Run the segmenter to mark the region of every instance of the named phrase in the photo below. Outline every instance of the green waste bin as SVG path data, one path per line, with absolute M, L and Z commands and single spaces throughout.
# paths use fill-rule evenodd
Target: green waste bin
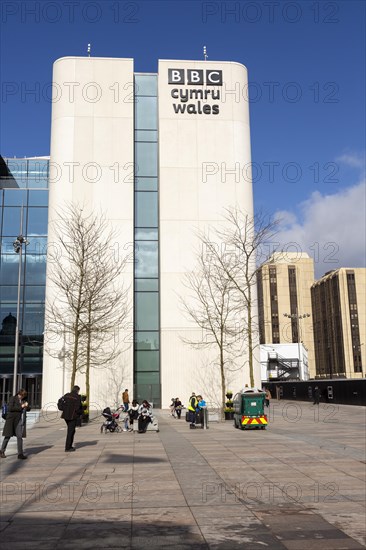
M 265 392 L 255 389 L 245 389 L 235 395 L 233 402 L 234 414 L 234 424 L 235 428 L 246 429 L 265 429 L 268 423 L 267 417 L 264 413 Z

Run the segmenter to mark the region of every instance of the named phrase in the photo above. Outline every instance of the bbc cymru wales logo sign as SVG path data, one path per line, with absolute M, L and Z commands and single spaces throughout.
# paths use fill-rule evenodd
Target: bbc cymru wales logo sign
M 176 87 L 171 90 L 171 97 L 177 101 L 173 103 L 173 109 L 176 114 L 182 113 L 182 114 L 215 115 L 219 114 L 219 105 L 210 102 L 220 100 L 220 89 L 215 88 L 223 85 L 222 70 L 184 69 L 168 69 L 168 84 L 176 86 L 189 86 L 186 88 Z M 203 86 L 199 88 L 191 88 L 191 86 Z
M 168 69 L 168 84 L 185 85 L 183 84 L 192 85 L 201 85 L 222 86 L 222 70 L 205 70 L 197 69 L 193 70 L 177 69 Z

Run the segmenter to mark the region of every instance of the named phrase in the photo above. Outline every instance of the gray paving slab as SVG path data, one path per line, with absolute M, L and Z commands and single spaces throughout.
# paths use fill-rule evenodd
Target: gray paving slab
M 15 440 L 8 445 L 7 458 L 0 461 L 0 528 L 1 534 L 14 550 L 21 547 L 44 549 L 121 548 L 132 550 L 143 548 L 205 549 L 230 550 L 236 549 L 309 550 L 320 547 L 324 550 L 357 550 L 365 547 L 365 409 L 360 407 L 332 406 L 314 407 L 309 403 L 275 402 L 271 406 L 271 421 L 267 430 L 238 431 L 230 422 L 212 423 L 208 430 L 190 430 L 186 421 L 172 419 L 166 411 L 158 411 L 160 432 L 108 434 L 100 434 L 99 419 L 77 430 L 75 441 L 77 452 L 64 454 L 65 428 L 57 415 L 39 418 L 29 431 L 25 447 L 30 458 L 26 461 L 17 461 Z

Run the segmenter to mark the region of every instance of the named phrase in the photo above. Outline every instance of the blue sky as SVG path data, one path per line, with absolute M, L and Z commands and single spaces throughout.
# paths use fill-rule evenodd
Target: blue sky
M 365 2 L 356 0 L 340 1 L 248 1 L 236 2 L 104 1 L 4 1 L 1 6 L 1 69 L 2 91 L 1 114 L 1 152 L 3 156 L 32 156 L 49 154 L 51 104 L 47 97 L 52 76 L 52 64 L 57 58 L 70 55 L 85 55 L 88 42 L 92 43 L 92 56 L 134 57 L 136 71 L 156 72 L 158 59 L 201 59 L 203 45 L 207 46 L 209 60 L 235 60 L 248 67 L 252 98 L 250 102 L 252 153 L 255 174 L 254 191 L 256 209 L 281 216 L 284 221 L 280 237 L 285 242 L 296 242 L 316 258 L 318 274 L 341 265 L 365 266 L 364 177 L 365 126 Z M 329 242 L 338 246 L 338 253 L 329 256 Z M 345 219 L 352 219 L 352 229 L 345 230 Z M 28 89 L 36 89 L 36 94 L 26 94 Z

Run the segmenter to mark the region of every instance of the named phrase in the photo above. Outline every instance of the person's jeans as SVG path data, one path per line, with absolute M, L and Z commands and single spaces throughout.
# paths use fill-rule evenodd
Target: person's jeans
M 140 416 L 138 420 L 138 424 L 139 432 L 146 432 L 148 424 L 151 422 L 150 417 L 141 415 Z
M 196 412 L 194 411 L 189 410 L 189 421 L 191 424 L 195 424 L 196 422 Z
M 77 419 L 72 420 L 68 420 L 64 419 L 67 425 L 67 435 L 66 439 L 65 450 L 70 450 L 73 445 L 74 436 L 76 429 Z
M 16 427 L 15 434 L 17 438 L 17 447 L 18 455 L 23 454 L 23 437 L 22 439 L 23 433 L 23 425 L 21 420 L 20 420 Z M 1 448 L 1 451 L 5 452 L 7 446 L 10 439 L 10 437 L 4 437 Z

